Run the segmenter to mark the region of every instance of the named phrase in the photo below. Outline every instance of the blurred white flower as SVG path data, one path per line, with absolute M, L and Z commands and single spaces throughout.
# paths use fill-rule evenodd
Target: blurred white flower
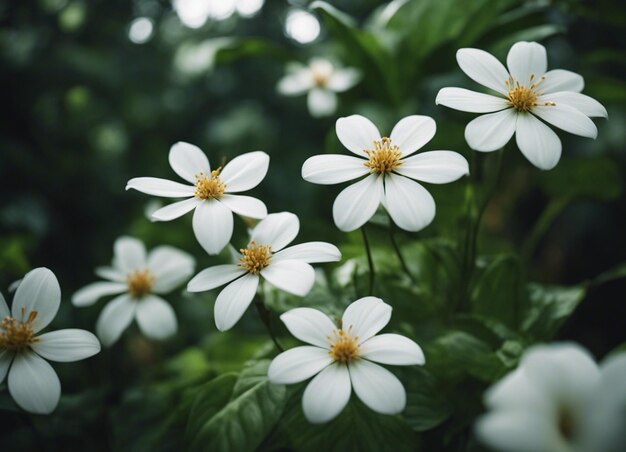
M 296 308 L 285 313 L 280 317 L 290 332 L 298 339 L 311 345 L 296 347 L 280 354 L 272 362 L 268 371 L 269 380 L 276 384 L 289 384 L 298 383 L 316 375 L 304 391 L 302 403 L 305 416 L 311 423 L 321 423 L 329 421 L 338 415 L 349 401 L 352 388 L 360 400 L 371 409 L 379 413 L 392 415 L 402 412 L 406 403 L 406 394 L 401 382 L 389 371 L 375 363 L 394 365 L 422 365 L 425 361 L 421 348 L 413 341 L 403 336 L 395 334 L 376 335 L 390 320 L 392 308 L 380 299 L 373 297 L 364 297 L 354 302 L 345 310 L 339 329 L 328 316 L 313 308 Z
M 600 103 L 590 97 L 580 93 L 584 86 L 583 77 L 570 71 L 556 69 L 547 71 L 547 59 L 545 47 L 535 42 L 518 42 L 511 47 L 507 57 L 508 71 L 494 56 L 482 50 L 470 48 L 458 49 L 457 60 L 460 68 L 474 81 L 498 93 L 498 97 L 461 88 L 442 88 L 438 94 L 435 103 L 459 110 L 477 113 L 489 113 L 472 120 L 465 129 L 465 139 L 471 148 L 478 151 L 489 152 L 502 148 L 515 134 L 518 148 L 532 164 L 541 169 L 548 170 L 557 165 L 561 155 L 561 142 L 556 133 L 541 120 L 568 132 L 585 137 L 596 138 L 598 130 L 589 117 L 607 117 L 607 111 Z
M 435 202 L 429 192 L 421 185 L 411 179 L 438 184 L 452 182 L 469 173 L 468 163 L 464 157 L 456 152 L 444 150 L 426 152 L 407 158 L 431 140 L 436 130 L 436 123 L 431 117 L 417 115 L 405 117 L 396 124 L 389 137 L 383 137 L 371 121 L 360 115 L 347 116 L 336 121 L 336 132 L 341 143 L 358 157 L 331 154 L 314 156 L 306 160 L 302 168 L 302 177 L 309 182 L 320 184 L 336 184 L 367 176 L 344 189 L 337 197 L 333 206 L 333 215 L 336 226 L 343 231 L 352 231 L 364 225 L 374 214 L 381 203 L 386 209 L 393 220 L 400 228 L 410 231 L 418 231 L 431 223 L 435 215 Z
M 361 77 L 360 72 L 352 68 L 337 69 L 330 61 L 320 58 L 312 58 L 307 66 L 297 63 L 293 63 L 288 66 L 288 74 L 279 81 L 277 88 L 280 93 L 287 96 L 295 96 L 307 93 L 307 102 L 309 111 L 314 117 L 328 116 L 335 112 L 337 105 L 337 97 L 335 93 L 346 91 L 358 83 Z
M 140 329 L 147 337 L 158 340 L 166 339 L 176 333 L 177 323 L 175 313 L 170 304 L 155 294 L 165 294 L 170 292 L 189 278 L 193 273 L 196 261 L 188 254 L 170 246 L 160 246 L 147 253 L 143 243 L 137 239 L 129 237 L 119 237 L 114 244 L 114 256 L 111 267 L 98 267 L 95 274 L 106 280 L 90 284 L 77 291 L 72 298 L 72 303 L 79 307 L 93 305 L 101 296 L 118 295 L 105 306 L 98 319 L 96 329 L 98 335 L 104 346 L 109 346 L 116 342 L 133 319 L 137 320 Z
M 225 165 L 212 171 L 207 156 L 197 147 L 188 143 L 180 142 L 172 146 L 169 155 L 170 166 L 179 176 L 193 185 L 188 185 L 164 179 L 149 177 L 134 178 L 128 181 L 126 189 L 135 189 L 144 193 L 157 196 L 174 198 L 189 197 L 188 199 L 168 205 L 152 213 L 152 219 L 159 221 L 168 221 L 179 217 L 194 209 L 193 222 L 193 230 L 198 241 L 208 254 L 213 255 L 221 252 L 231 239 L 233 230 L 233 213 L 256 219 L 264 218 L 267 214 L 267 209 L 263 202 L 253 197 L 232 194 L 252 189 L 257 186 L 266 175 L 269 163 L 269 156 L 261 150 L 239 155 Z
M 61 387 L 57 374 L 46 360 L 61 362 L 71 362 L 81 360 L 97 354 L 101 348 L 97 338 L 90 332 L 78 329 L 67 329 L 36 335 L 51 323 L 58 311 L 61 299 L 60 287 L 54 274 L 48 268 L 37 268 L 26 274 L 19 285 L 14 296 L 11 311 L 0 292 L 0 384 L 8 374 L 8 389 L 15 402 L 26 411 L 37 414 L 50 414 L 56 407 L 60 399 Z
M 299 221 L 296 215 L 288 212 L 282 212 L 269 215 L 252 230 L 249 244 L 246 249 L 241 249 L 238 264 L 227 264 L 210 267 L 197 274 L 189 283 L 186 289 L 190 292 L 198 292 L 207 291 L 229 283 L 218 295 L 214 309 L 214 315 L 217 328 L 222 331 L 232 328 L 242 316 L 256 294 L 261 276 L 275 287 L 298 296 L 305 296 L 311 289 L 315 280 L 315 272 L 310 263 L 340 261 L 341 253 L 334 245 L 324 242 L 308 242 L 285 248 L 299 233 Z
M 578 345 L 570 342 L 533 347 L 524 354 L 518 368 L 488 390 L 484 401 L 490 412 L 479 419 L 476 427 L 477 434 L 482 441 L 496 450 L 522 452 L 548 451 L 565 452 L 596 452 L 621 451 L 626 441 L 626 352 L 606 360 L 599 368 L 587 351 Z

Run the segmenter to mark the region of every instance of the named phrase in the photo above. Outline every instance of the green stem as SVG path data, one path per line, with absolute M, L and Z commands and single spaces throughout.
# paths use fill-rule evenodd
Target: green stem
M 408 267 L 395 238 L 394 230 L 396 229 L 395 224 L 390 216 L 389 217 L 390 224 L 389 228 L 389 232 L 390 240 L 400 263 L 403 270 L 413 283 L 415 280 Z
M 524 263 L 529 263 L 533 257 L 539 243 L 556 219 L 563 211 L 568 206 L 571 201 L 571 197 L 563 197 L 551 200 L 533 226 L 522 249 L 522 258 Z
M 365 226 L 362 226 L 361 229 L 364 245 L 366 252 L 368 262 L 369 270 L 369 295 L 373 295 L 374 291 L 375 271 L 374 265 L 373 261 L 370 247 L 367 235 L 365 230 Z
M 271 312 L 267 308 L 259 295 L 258 294 L 255 298 L 254 302 L 260 317 L 272 341 L 279 352 L 283 352 L 284 348 L 279 344 L 278 340 L 273 331 L 271 320 Z

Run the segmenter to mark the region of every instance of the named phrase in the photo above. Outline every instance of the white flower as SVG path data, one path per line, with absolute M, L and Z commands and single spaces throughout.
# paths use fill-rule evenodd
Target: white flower
M 352 68 L 336 69 L 330 61 L 320 58 L 312 58 L 307 66 L 297 63 L 291 64 L 288 68 L 288 74 L 279 81 L 277 88 L 280 93 L 287 96 L 293 96 L 307 93 L 307 102 L 309 111 L 312 116 L 318 117 L 330 115 L 337 109 L 337 97 L 335 93 L 345 91 L 357 84 L 361 77 L 360 72 Z
M 114 257 L 111 267 L 101 267 L 96 269 L 96 274 L 106 280 L 90 284 L 77 291 L 73 296 L 72 303 L 80 307 L 93 305 L 100 297 L 121 294 L 108 303 L 102 311 L 97 322 L 96 331 L 103 344 L 109 346 L 116 342 L 135 317 L 140 329 L 147 337 L 158 340 L 166 339 L 176 333 L 177 323 L 175 313 L 170 304 L 157 295 L 168 293 L 185 281 L 194 273 L 195 261 L 190 255 L 171 246 L 160 246 L 147 253 L 143 243 L 135 238 L 127 237 L 119 237 L 114 244 Z
M 386 209 L 393 220 L 400 228 L 410 231 L 418 231 L 431 223 L 435 215 L 435 202 L 429 192 L 412 178 L 425 182 L 439 184 L 451 182 L 469 173 L 468 164 L 464 157 L 455 152 L 442 150 L 426 152 L 407 158 L 431 140 L 436 130 L 436 123 L 431 117 L 417 115 L 405 117 L 396 124 L 389 137 L 383 137 L 371 121 L 360 115 L 347 116 L 336 121 L 336 132 L 341 143 L 358 157 L 331 154 L 314 156 L 306 160 L 302 168 L 302 177 L 309 182 L 320 184 L 336 184 L 367 176 L 344 189 L 335 200 L 333 207 L 333 216 L 337 227 L 343 231 L 352 231 L 364 225 L 374 214 L 381 203 Z
M 207 157 L 199 148 L 188 143 L 180 142 L 172 146 L 169 155 L 170 166 L 179 176 L 193 185 L 188 185 L 159 178 L 147 177 L 134 178 L 128 181 L 126 189 L 132 188 L 151 195 L 176 198 L 189 197 L 188 199 L 168 205 L 152 213 L 152 219 L 159 221 L 168 221 L 179 217 L 194 209 L 193 228 L 196 238 L 208 254 L 218 254 L 231 240 L 233 229 L 233 213 L 251 218 L 260 219 L 267 215 L 267 209 L 263 202 L 253 197 L 231 194 L 249 190 L 257 186 L 266 175 L 269 163 L 269 155 L 260 151 L 250 152 L 236 157 L 225 165 L 212 171 Z
M 375 363 L 394 365 L 422 365 L 425 361 L 422 350 L 415 342 L 403 336 L 395 334 L 376 335 L 390 320 L 392 308 L 380 299 L 371 296 L 359 299 L 346 308 L 339 329 L 328 316 L 313 308 L 296 308 L 285 313 L 280 317 L 290 332 L 298 339 L 311 345 L 296 347 L 280 354 L 272 362 L 268 370 L 269 381 L 276 384 L 292 384 L 306 380 L 316 375 L 304 391 L 302 403 L 305 416 L 311 423 L 321 423 L 329 421 L 338 415 L 349 401 L 352 388 L 360 400 L 371 409 L 382 414 L 396 414 L 402 412 L 406 403 L 406 394 L 402 383 L 389 371 Z
M 26 411 L 37 414 L 50 414 L 56 407 L 60 399 L 61 387 L 57 374 L 46 360 L 61 362 L 71 362 L 81 360 L 97 354 L 101 348 L 97 338 L 90 332 L 78 329 L 67 329 L 36 335 L 48 325 L 56 315 L 61 301 L 61 294 L 59 284 L 54 274 L 48 268 L 37 268 L 26 274 L 16 291 L 10 311 L 1 293 L 0 301 L 0 384 L 8 374 L 8 389 L 15 402 Z
M 216 326 L 221 332 L 233 327 L 242 316 L 256 294 L 261 276 L 275 287 L 298 296 L 305 296 L 311 289 L 315 280 L 315 272 L 310 263 L 340 261 L 341 253 L 334 245 L 324 242 L 308 242 L 285 248 L 299 233 L 299 221 L 296 215 L 288 212 L 269 214 L 252 230 L 249 244 L 238 256 L 239 263 L 221 265 L 210 267 L 197 274 L 189 283 L 186 289 L 190 292 L 203 292 L 230 283 L 221 291 L 216 300 L 214 311 Z
M 489 113 L 472 120 L 465 129 L 465 138 L 471 148 L 478 151 L 489 152 L 502 148 L 515 133 L 517 145 L 526 158 L 535 166 L 544 170 L 552 169 L 559 161 L 561 154 L 561 140 L 542 120 L 570 133 L 596 139 L 598 129 L 588 117 L 607 117 L 607 111 L 600 103 L 590 97 L 580 93 L 584 86 L 583 77 L 570 71 L 555 69 L 547 71 L 547 60 L 545 47 L 535 42 L 518 42 L 511 47 L 507 57 L 508 71 L 494 56 L 482 50 L 470 48 L 457 50 L 457 60 L 460 68 L 474 81 L 498 93 L 499 97 L 459 88 L 442 88 L 437 96 L 436 103 L 463 111 L 478 113 Z
M 506 376 L 486 392 L 485 402 L 490 411 L 478 421 L 476 431 L 481 440 L 495 449 L 503 451 L 598 452 L 621 450 L 626 441 L 626 354 L 622 353 L 604 362 L 600 368 L 586 350 L 574 343 L 562 343 L 550 345 L 533 347 L 525 353 L 518 368 Z

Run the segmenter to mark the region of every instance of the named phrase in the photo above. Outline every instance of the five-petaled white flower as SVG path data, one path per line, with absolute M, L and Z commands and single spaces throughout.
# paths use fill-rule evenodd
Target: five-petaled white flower
M 101 348 L 97 338 L 90 332 L 78 329 L 67 329 L 36 335 L 50 323 L 58 313 L 61 297 L 59 284 L 54 274 L 48 268 L 37 268 L 28 273 L 20 282 L 14 297 L 11 311 L 0 293 L 0 384 L 8 374 L 8 389 L 15 402 L 26 411 L 37 414 L 49 414 L 57 407 L 61 394 L 61 386 L 57 374 L 46 360 L 61 362 L 71 362 L 81 360 L 97 354 Z
M 402 383 L 391 372 L 375 363 L 394 365 L 422 365 L 425 361 L 422 350 L 414 341 L 397 334 L 376 335 L 390 320 L 392 308 L 380 299 L 371 296 L 359 299 L 348 306 L 344 313 L 339 327 L 325 314 L 313 308 L 295 308 L 281 315 L 281 319 L 291 333 L 298 339 L 311 345 L 296 347 L 280 354 L 272 362 L 268 371 L 269 381 L 278 384 L 292 384 L 306 380 L 315 375 L 304 391 L 302 403 L 305 416 L 311 423 L 322 423 L 331 420 L 341 412 L 349 401 L 352 387 L 360 400 L 371 409 L 381 414 L 396 414 L 402 412 L 406 403 L 406 394 Z
M 332 262 L 341 260 L 341 253 L 334 245 L 324 242 L 308 242 L 285 248 L 299 233 L 299 221 L 296 215 L 288 212 L 269 214 L 265 219 L 258 223 L 251 232 L 250 241 L 246 249 L 241 249 L 237 264 L 227 264 L 210 267 L 197 274 L 189 283 L 186 289 L 190 292 L 203 292 L 230 283 L 221 291 L 216 300 L 214 311 L 216 327 L 221 331 L 228 330 L 236 324 L 252 301 L 257 291 L 261 276 L 275 287 L 298 296 L 305 296 L 311 289 L 315 280 L 315 272 L 310 263 Z
M 280 93 L 287 96 L 293 96 L 307 93 L 307 102 L 309 111 L 312 116 L 318 117 L 330 115 L 337 109 L 337 98 L 336 93 L 345 91 L 357 84 L 361 77 L 358 70 L 351 68 L 336 69 L 330 61 L 320 58 L 312 58 L 306 66 L 299 63 L 293 63 L 288 66 L 288 74 L 279 81 L 277 89 Z
M 470 48 L 458 49 L 457 60 L 462 71 L 476 82 L 498 93 L 499 97 L 459 88 L 442 88 L 438 94 L 435 103 L 459 110 L 476 113 L 489 113 L 472 120 L 465 129 L 465 138 L 471 148 L 478 151 L 489 152 L 502 148 L 515 133 L 517 145 L 525 157 L 538 168 L 548 170 L 555 167 L 561 156 L 561 142 L 556 133 L 541 120 L 573 134 L 593 138 L 597 137 L 597 128 L 589 117 L 607 117 L 607 111 L 600 103 L 590 97 L 580 93 L 585 85 L 582 76 L 569 71 L 557 69 L 547 71 L 547 59 L 545 47 L 535 42 L 518 42 L 511 47 L 507 57 L 508 71 L 494 56 L 482 50 Z
M 193 222 L 193 230 L 198 241 L 208 254 L 218 254 L 231 240 L 233 229 L 233 212 L 246 217 L 261 219 L 267 215 L 267 209 L 263 202 L 253 197 L 232 194 L 253 189 L 262 181 L 268 170 L 269 156 L 261 150 L 239 155 L 225 165 L 212 171 L 207 156 L 197 147 L 188 143 L 180 142 L 172 146 L 169 155 L 170 166 L 179 176 L 193 185 L 187 185 L 159 178 L 147 177 L 134 178 L 128 181 L 126 189 L 132 188 L 147 194 L 171 198 L 189 197 L 189 199 L 173 203 L 152 213 L 152 219 L 160 221 L 168 221 L 179 217 L 194 209 Z
M 116 342 L 135 317 L 143 334 L 152 339 L 161 340 L 172 336 L 177 331 L 177 322 L 175 313 L 170 304 L 155 294 L 163 294 L 168 293 L 187 280 L 193 273 L 196 261 L 188 254 L 170 246 L 160 246 L 147 253 L 143 243 L 135 238 L 127 237 L 119 237 L 114 244 L 114 256 L 111 267 L 101 267 L 96 269 L 96 274 L 107 280 L 90 284 L 77 291 L 73 296 L 72 301 L 75 306 L 90 306 L 103 296 L 122 294 L 109 302 L 102 311 L 97 322 L 96 331 L 103 344 L 109 346 Z
M 431 117 L 417 115 L 405 117 L 396 124 L 389 137 L 383 137 L 371 121 L 360 115 L 347 116 L 336 121 L 336 132 L 341 143 L 358 157 L 331 154 L 314 156 L 306 160 L 302 168 L 302 177 L 309 182 L 320 184 L 336 184 L 367 176 L 346 188 L 337 196 L 333 206 L 333 216 L 337 227 L 343 231 L 352 231 L 364 225 L 374 214 L 381 203 L 386 209 L 393 220 L 400 228 L 410 231 L 418 231 L 431 223 L 435 215 L 435 203 L 433 198 L 423 186 L 411 179 L 438 184 L 452 182 L 469 173 L 468 163 L 464 157 L 456 152 L 444 150 L 425 152 L 409 157 L 433 138 L 436 130 L 436 123 Z
M 571 343 L 559 343 L 545 346 L 536 346 L 526 351 L 518 368 L 510 373 L 488 390 L 485 397 L 485 402 L 490 411 L 477 421 L 476 432 L 482 441 L 497 450 L 521 452 L 549 451 L 562 452 L 603 452 L 623 450 L 626 438 L 626 354 L 622 353 L 608 359 L 599 367 L 587 351 L 578 345 Z

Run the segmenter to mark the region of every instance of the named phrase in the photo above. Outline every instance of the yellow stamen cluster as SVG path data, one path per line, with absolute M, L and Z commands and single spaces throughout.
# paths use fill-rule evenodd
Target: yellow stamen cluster
M 565 407 L 560 407 L 558 414 L 558 425 L 559 431 L 564 438 L 568 440 L 574 439 L 575 431 L 575 422 L 570 410 Z
M 140 298 L 150 293 L 153 284 L 156 278 L 149 272 L 146 268 L 145 270 L 136 270 L 128 275 L 127 280 L 128 291 L 132 297 L 136 298 Z
M 259 245 L 252 241 L 251 241 L 246 249 L 240 249 L 242 256 L 239 265 L 253 274 L 258 274 L 263 269 L 269 265 L 271 257 L 271 247 L 268 245 Z
M 196 189 L 194 195 L 196 197 L 200 199 L 219 199 L 224 193 L 226 185 L 219 177 L 221 167 L 213 171 L 208 176 L 201 172 L 201 173 L 195 176 L 197 180 L 195 184 Z
M 24 350 L 32 344 L 37 341 L 32 327 L 32 323 L 38 315 L 37 311 L 31 311 L 26 322 L 16 320 L 15 318 L 9 317 L 5 317 L 0 324 L 0 350 L 7 350 L 17 352 Z M 24 315 L 24 309 L 22 309 L 22 319 Z
M 329 78 L 327 74 L 323 73 L 320 71 L 312 70 L 312 74 L 315 87 L 323 88 L 327 85 Z
M 540 84 L 545 80 L 545 77 L 541 77 L 537 82 L 533 82 L 535 75 L 531 74 L 529 81 L 529 86 L 522 85 L 511 77 L 505 82 L 508 89 L 507 98 L 508 96 L 508 104 L 520 112 L 528 112 L 538 105 L 537 100 L 541 94 L 537 89 Z M 545 106 L 556 106 L 554 102 L 547 101 L 542 104 Z
M 390 138 L 384 137 L 379 141 L 374 141 L 374 150 L 364 150 L 369 160 L 363 164 L 370 169 L 372 173 L 384 174 L 392 172 L 395 169 L 402 164 L 401 159 L 401 154 L 398 146 L 392 144 Z
M 359 349 L 358 336 L 353 336 L 351 333 L 352 326 L 351 325 L 345 333 L 342 329 L 334 331 L 334 337 L 328 337 L 328 339 L 331 343 L 329 353 L 332 358 L 335 362 L 346 363 L 352 362 L 359 357 Z

